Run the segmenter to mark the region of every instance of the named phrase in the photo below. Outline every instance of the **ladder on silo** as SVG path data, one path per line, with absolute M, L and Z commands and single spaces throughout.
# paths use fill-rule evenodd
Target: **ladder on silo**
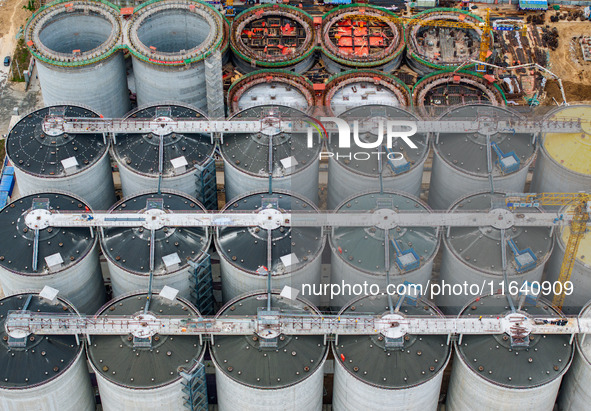
M 208 406 L 207 389 L 205 367 L 202 362 L 198 362 L 196 368 L 191 372 L 180 371 L 180 374 L 183 379 L 181 383 L 183 387 L 182 391 L 185 395 L 183 396 L 185 408 L 191 411 L 208 411 Z
M 206 94 L 207 105 L 209 117 L 213 119 L 219 119 L 225 116 L 223 92 L 223 80 L 222 57 L 221 53 L 217 50 L 209 56 L 204 61 L 205 68 Z
M 202 166 L 196 165 L 197 173 L 195 173 L 196 181 L 196 197 L 203 205 L 208 210 L 218 210 L 217 193 L 217 184 L 215 160 L 214 155 Z
M 203 257 L 197 262 L 188 261 L 191 267 L 189 271 L 193 281 L 193 285 L 191 287 L 191 295 L 196 307 L 201 314 L 202 315 L 211 315 L 215 314 L 214 307 L 213 284 L 211 264 L 211 259 L 209 254 L 205 253 Z

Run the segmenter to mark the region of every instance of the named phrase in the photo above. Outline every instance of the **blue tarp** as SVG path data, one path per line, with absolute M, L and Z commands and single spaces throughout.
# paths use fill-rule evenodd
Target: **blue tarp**
M 548 8 L 548 1 L 546 0 L 519 0 L 519 8 L 522 10 L 547 10 Z

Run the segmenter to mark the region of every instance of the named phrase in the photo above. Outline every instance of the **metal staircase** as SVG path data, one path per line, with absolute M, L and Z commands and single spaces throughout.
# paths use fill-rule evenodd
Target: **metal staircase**
M 191 287 L 191 295 L 196 307 L 201 314 L 202 315 L 211 315 L 215 314 L 214 306 L 213 285 L 210 255 L 206 253 L 203 258 L 196 263 L 191 261 L 189 263 L 191 267 L 189 271 L 194 283 Z
M 207 389 L 205 367 L 200 361 L 192 372 L 181 371 L 180 374 L 183 379 L 181 383 L 183 387 L 182 391 L 185 395 L 183 396 L 184 402 L 184 406 L 187 410 L 194 411 L 208 411 L 208 406 Z

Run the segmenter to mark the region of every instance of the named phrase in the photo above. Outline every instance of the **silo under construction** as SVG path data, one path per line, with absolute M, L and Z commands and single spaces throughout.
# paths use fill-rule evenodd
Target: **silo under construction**
M 321 255 L 324 248 L 325 238 L 322 227 L 281 227 L 270 231 L 260 227 L 218 227 L 215 244 L 220 256 L 222 291 L 224 301 L 228 301 L 242 294 L 267 288 L 268 275 L 270 271 L 272 287 L 280 289 L 285 285 L 301 290 L 303 284 L 319 284 L 321 271 Z M 272 194 L 264 192 L 252 193 L 237 198 L 230 202 L 223 208 L 223 212 L 248 212 L 263 213 L 270 209 L 299 212 L 313 212 L 318 210 L 310 201 L 295 194 L 282 191 L 276 191 Z M 306 295 L 315 303 L 319 303 L 319 298 Z M 271 246 L 267 243 L 271 235 Z
M 224 170 L 226 201 L 230 201 L 240 195 L 252 191 L 268 190 L 272 193 L 276 190 L 287 190 L 303 195 L 314 203 L 318 202 L 318 186 L 320 143 L 315 137 L 312 142 L 312 147 L 308 147 L 307 127 L 316 122 L 300 111 L 289 107 L 282 106 L 265 105 L 250 108 L 237 113 L 229 118 L 236 121 L 245 120 L 261 121 L 261 130 L 253 133 L 229 132 L 223 134 L 221 148 L 221 152 L 224 162 Z M 292 130 L 286 130 L 280 125 L 285 122 L 291 122 Z
M 444 210 L 460 197 L 469 193 L 485 190 L 499 190 L 516 193 L 524 190 L 529 167 L 534 160 L 537 148 L 533 134 L 515 132 L 511 130 L 499 129 L 499 121 L 509 122 L 522 120 L 520 116 L 504 108 L 485 105 L 469 105 L 452 109 L 442 116 L 440 120 L 462 120 L 473 121 L 474 129 L 461 132 L 438 132 L 433 140 L 434 156 L 429 191 L 429 205 L 436 210 Z
M 483 32 L 479 25 L 484 21 L 479 17 L 466 11 L 450 8 L 433 8 L 418 14 L 412 18 L 420 21 L 411 24 L 405 28 L 406 43 L 407 45 L 406 60 L 409 66 L 416 72 L 422 75 L 428 74 L 434 71 L 448 69 L 455 69 L 463 65 L 467 61 L 479 59 L 480 47 L 480 40 Z M 429 21 L 448 21 L 449 26 L 431 25 Z M 458 27 L 466 25 L 470 27 Z
M 409 282 L 426 287 L 431 277 L 434 259 L 439 247 L 438 229 L 432 227 L 399 227 L 387 231 L 377 227 L 335 227 L 329 237 L 331 256 L 331 283 L 336 284 L 376 284 L 384 291 L 389 284 L 397 285 Z M 354 196 L 346 200 L 337 208 L 337 212 L 364 212 L 368 213 L 384 209 L 400 212 L 430 212 L 428 206 L 418 199 L 406 194 L 395 192 L 373 192 Z M 331 306 L 341 308 L 356 296 L 340 294 L 331 301 Z M 386 281 L 389 275 L 391 281 Z M 387 236 L 387 249 L 385 242 Z
M 405 335 L 401 341 L 395 342 L 383 335 L 369 336 L 348 335 L 338 337 L 338 341 L 333 343 L 335 362 L 333 397 L 333 409 L 337 411 L 365 409 L 371 400 L 371 409 L 376 411 L 397 410 L 412 411 L 435 410 L 438 405 L 444 371 L 451 355 L 451 346 L 447 344 L 447 336 L 437 335 Z M 389 313 L 389 303 L 386 294 L 379 294 L 359 298 L 352 302 L 340 312 L 340 316 L 354 316 L 358 313 L 372 314 L 377 316 Z M 404 296 L 394 294 L 391 299 L 395 305 L 403 299 L 397 312 L 402 319 L 417 316 L 441 317 L 440 311 L 426 300 L 410 301 Z
M 313 18 L 307 13 L 298 8 L 286 5 L 267 4 L 249 8 L 234 18 L 232 26 L 230 43 L 234 56 L 234 63 L 243 72 L 250 72 L 263 68 L 284 69 L 299 73 L 303 73 L 313 66 L 315 62 L 315 52 L 316 40 L 313 25 Z
M 197 280 L 191 272 L 192 265 L 205 258 L 211 241 L 211 233 L 205 227 L 167 227 L 151 230 L 143 227 L 131 228 L 122 228 L 114 226 L 103 229 L 101 246 L 108 263 L 113 293 L 116 297 L 133 291 L 149 289 L 150 278 L 152 275 L 152 287 L 159 289 L 168 286 L 178 289 L 181 297 L 194 299 L 192 292 L 197 285 Z M 203 206 L 194 199 L 181 193 L 164 191 L 160 194 L 146 193 L 122 199 L 109 212 L 144 213 L 155 215 L 191 210 L 198 212 L 204 210 Z M 152 231 L 154 238 L 153 251 L 151 247 Z
M 582 133 L 573 134 L 565 133 L 547 133 L 543 136 L 539 155 L 536 161 L 530 192 L 578 192 L 582 190 L 587 192 L 591 191 L 591 150 L 591 129 L 589 121 L 580 121 L 591 117 L 591 106 L 583 105 L 581 106 L 572 106 L 558 109 L 548 116 L 548 120 L 558 120 L 580 122 Z
M 394 140 L 392 146 L 387 149 L 385 142 L 375 148 L 363 148 L 355 146 L 351 148 L 340 147 L 338 135 L 331 135 L 327 145 L 329 156 L 328 188 L 327 209 L 334 209 L 347 198 L 364 192 L 376 190 L 393 190 L 408 193 L 418 198 L 420 194 L 424 164 L 429 153 L 428 133 L 423 133 L 412 135 L 411 140 L 417 148 L 413 149 L 400 139 Z M 339 116 L 350 124 L 357 120 L 359 127 L 359 139 L 367 143 L 376 141 L 381 138 L 385 140 L 385 131 L 378 137 L 381 122 L 382 131 L 387 129 L 389 121 L 407 121 L 413 123 L 417 121 L 417 117 L 403 110 L 389 106 L 373 105 L 369 105 L 351 109 Z
M 136 8 L 129 26 L 129 45 L 132 55 L 138 106 L 142 106 L 170 101 L 190 104 L 202 110 L 207 110 L 207 73 L 205 59 L 217 51 L 221 52 L 224 41 L 224 19 L 218 11 L 206 3 L 188 0 L 164 0 L 166 1 L 146 2 Z
M 326 107 L 329 114 L 339 115 L 346 111 L 360 106 L 371 105 L 380 105 L 396 107 L 409 107 L 412 105 L 410 91 L 406 85 L 396 77 L 387 75 L 381 72 L 372 70 L 355 70 L 346 72 L 333 76 L 328 80 L 323 98 L 323 105 Z
M 513 227 L 506 229 L 503 234 L 500 229 L 487 226 L 481 227 L 450 227 L 443 239 L 443 252 L 440 271 L 440 280 L 450 285 L 460 284 L 477 285 L 469 288 L 468 293 L 453 293 L 447 292 L 435 298 L 438 307 L 445 313 L 455 314 L 472 296 L 494 292 L 499 289 L 507 289 L 508 285 L 502 286 L 504 276 L 503 263 L 503 252 L 506 256 L 506 272 L 509 283 L 516 282 L 519 288 L 526 281 L 541 281 L 545 265 L 550 257 L 553 246 L 551 227 Z M 505 193 L 496 192 L 492 194 L 488 192 L 469 195 L 459 200 L 450 208 L 450 212 L 484 212 L 505 210 Z M 503 238 L 506 243 L 501 245 Z
M 356 68 L 361 69 L 371 68 L 381 70 L 387 73 L 391 72 L 399 67 L 402 59 L 405 46 L 403 25 L 392 12 L 382 8 L 368 5 L 353 4 L 338 7 L 324 15 L 320 31 L 321 35 L 322 59 L 329 71 L 335 73 Z
M 32 334 L 24 338 L 16 338 L 9 336 L 6 332 L 4 323 L 9 312 L 21 310 L 59 314 L 69 313 L 76 314 L 76 310 L 65 300 L 57 297 L 52 301 L 35 294 L 24 293 L 9 296 L 0 300 L 0 335 L 2 339 L 0 346 L 0 409 L 7 411 L 38 410 L 82 411 L 94 411 L 96 406 L 85 357 L 83 344 L 79 344 L 77 336 L 71 335 L 38 335 Z
M 553 335 L 531 334 L 523 342 L 514 340 L 506 334 L 496 335 L 463 335 L 460 340 L 455 342 L 455 355 L 445 408 L 455 411 L 466 411 L 476 409 L 505 411 L 523 409 L 549 411 L 553 410 L 562 378 L 570 366 L 574 349 L 573 345 L 569 344 L 570 335 Z M 511 312 L 506 295 L 497 294 L 478 298 L 466 305 L 460 316 L 476 317 L 483 316 L 508 316 Z M 561 314 L 548 303 L 539 300 L 535 305 L 525 304 L 515 314 L 524 314 L 531 317 L 544 316 L 560 318 Z
M 88 350 L 89 362 L 97 377 L 103 410 L 108 411 L 128 410 L 135 411 L 150 409 L 177 410 L 185 409 L 186 398 L 196 398 L 195 393 L 204 397 L 206 408 L 207 404 L 204 368 L 202 362 L 205 350 L 199 335 L 163 335 L 157 334 L 148 338 L 139 338 L 130 334 L 126 336 L 116 335 L 92 335 Z M 200 317 L 198 309 L 182 298 L 152 294 L 149 299 L 147 293 L 133 293 L 118 298 L 105 305 L 97 315 L 103 317 L 114 315 L 133 315 L 140 321 L 162 316 L 185 316 Z M 195 409 L 203 409 L 204 403 L 199 403 Z
M 68 105 L 42 108 L 24 116 L 11 130 L 6 142 L 6 153 L 15 168 L 15 174 L 21 196 L 43 191 L 67 191 L 81 197 L 95 210 L 107 210 L 116 200 L 111 168 L 108 152 L 109 143 L 102 133 L 92 134 L 80 134 L 66 133 L 49 122 L 52 116 L 99 118 L 96 113 L 86 108 Z
M 190 133 L 175 131 L 171 128 L 155 126 L 144 133 L 126 133 L 116 134 L 112 148 L 112 156 L 117 162 L 121 180 L 123 196 L 127 197 L 151 190 L 155 192 L 159 189 L 179 191 L 197 199 L 210 208 L 217 209 L 217 193 L 214 156 L 215 146 L 209 133 Z M 206 116 L 192 107 L 177 104 L 173 105 L 158 105 L 141 108 L 130 114 L 126 119 L 132 121 L 136 119 L 148 119 L 155 122 L 208 120 Z
M 107 117 L 123 117 L 130 107 L 125 64 L 123 54 L 119 46 L 122 35 L 118 10 L 103 2 L 75 1 L 69 2 L 59 2 L 40 9 L 29 21 L 25 28 L 25 41 L 37 63 L 37 69 L 45 105 L 52 105 L 65 102 L 87 105 L 97 112 Z
M 293 108 L 301 111 L 306 112 L 315 105 L 315 98 L 313 85 L 309 80 L 302 76 L 283 70 L 259 70 L 242 77 L 232 85 L 228 91 L 228 101 L 227 105 L 231 113 L 238 112 L 245 109 L 257 106 L 271 104 L 279 104 Z
M 89 210 L 87 204 L 77 197 L 60 193 L 42 193 L 22 197 L 8 205 L 0 212 L 0 222 L 4 230 L 0 240 L 0 282 L 5 295 L 26 290 L 40 290 L 46 285 L 58 290 L 60 296 L 68 299 L 80 313 L 94 314 L 105 301 L 105 292 L 98 254 L 98 235 L 87 228 L 39 226 L 37 219 L 52 212 L 83 212 Z
M 322 410 L 324 367 L 328 349 L 323 336 L 317 335 L 296 336 L 280 334 L 275 340 L 270 340 L 258 335 L 230 336 L 217 335 L 210 345 L 212 358 L 216 369 L 216 381 L 219 411 L 252 410 L 272 411 L 276 410 L 295 411 L 303 410 L 316 411 Z M 260 309 L 267 309 L 267 294 L 263 292 L 244 295 L 226 304 L 218 313 L 218 317 L 233 317 L 243 315 L 256 315 Z M 304 300 L 285 298 L 274 292 L 271 297 L 271 309 L 299 314 L 319 315 L 317 309 Z

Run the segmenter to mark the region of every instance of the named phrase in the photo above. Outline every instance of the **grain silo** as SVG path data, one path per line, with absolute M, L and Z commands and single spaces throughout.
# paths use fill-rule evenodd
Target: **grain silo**
M 0 281 L 4 293 L 9 294 L 26 290 L 38 290 L 47 285 L 58 290 L 60 295 L 68 299 L 80 313 L 93 314 L 105 302 L 105 292 L 98 254 L 98 233 L 86 228 L 34 227 L 37 223 L 36 218 L 52 212 L 83 212 L 89 210 L 88 205 L 78 198 L 71 195 L 59 193 L 40 193 L 22 197 L 8 205 L 0 212 L 0 223 L 3 228 L 3 233 L 0 237 Z M 38 229 L 38 241 L 34 240 Z
M 15 174 L 21 196 L 43 191 L 66 191 L 81 197 L 95 210 L 107 210 L 116 200 L 108 151 L 109 143 L 101 133 L 93 134 L 85 134 L 65 133 L 57 127 L 47 124 L 46 119 L 55 116 L 98 118 L 98 114 L 86 108 L 68 105 L 42 108 L 26 115 L 12 128 L 6 142 L 6 151 L 8 157 L 15 167 Z
M 306 128 L 309 124 L 313 130 L 314 121 L 303 113 L 290 107 L 266 105 L 254 107 L 241 111 L 229 118 L 233 120 L 252 120 L 261 122 L 261 130 L 253 133 L 224 133 L 222 137 L 221 152 L 224 162 L 224 177 L 226 201 L 229 201 L 246 192 L 265 190 L 288 190 L 302 195 L 317 204 L 318 198 L 319 157 L 321 145 L 316 137 L 312 139 L 312 147 L 308 147 L 308 136 Z M 291 122 L 293 130 L 281 130 L 278 125 L 283 122 Z M 272 182 L 269 177 L 270 170 L 272 175 Z
M 429 153 L 428 134 L 422 133 L 413 135 L 410 139 L 417 148 L 411 148 L 401 139 L 394 140 L 391 148 L 386 148 L 386 130 L 388 126 L 388 121 L 405 121 L 413 124 L 417 122 L 417 117 L 401 109 L 389 106 L 375 105 L 364 106 L 351 109 L 339 116 L 351 125 L 358 121 L 358 129 L 359 139 L 365 143 L 372 143 L 380 139 L 379 132 L 381 122 L 383 143 L 376 148 L 362 148 L 352 143 L 352 148 L 340 147 L 338 135 L 334 133 L 326 144 L 330 153 L 327 189 L 328 189 L 327 208 L 332 210 L 347 198 L 367 191 L 378 190 L 394 190 L 411 194 L 418 198 L 420 194 L 424 164 Z
M 199 372 L 205 351 L 198 335 L 164 335 L 156 334 L 149 338 L 138 338 L 130 334 L 125 336 L 117 335 L 93 335 L 88 350 L 89 363 L 96 374 L 103 410 L 108 411 L 128 410 L 137 411 L 149 409 L 180 410 L 185 409 L 185 397 L 190 397 L 186 387 L 195 382 L 199 383 Z M 187 301 L 177 297 L 173 300 L 154 294 L 151 298 L 147 313 L 144 314 L 147 298 L 147 293 L 132 293 L 113 300 L 102 308 L 97 316 L 121 315 L 172 316 L 200 317 L 199 311 Z
M 438 230 L 433 227 L 398 227 L 388 231 L 388 256 L 386 260 L 385 231 L 376 227 L 334 227 L 329 238 L 331 253 L 331 284 L 377 284 L 382 290 L 387 287 L 386 261 L 389 262 L 390 284 L 398 285 L 406 281 L 426 286 L 431 277 L 433 262 L 439 248 Z M 430 212 L 428 206 L 416 197 L 396 192 L 373 192 L 356 195 L 346 200 L 337 208 L 337 212 L 370 212 L 381 209 L 390 209 L 399 212 Z M 353 299 L 355 295 L 340 295 L 331 300 L 331 306 L 340 308 Z
M 9 296 L 0 300 L 0 334 L 2 338 L 0 345 L 0 409 L 7 411 L 38 410 L 83 411 L 95 411 L 95 401 L 84 353 L 84 345 L 77 343 L 77 337 L 73 335 L 38 335 L 32 334 L 22 339 L 7 336 L 4 324 L 9 311 L 24 310 L 60 314 L 77 312 L 66 300 L 57 297 L 53 302 L 36 294 L 23 293 Z
M 215 244 L 220 256 L 223 301 L 228 301 L 246 292 L 250 292 L 267 288 L 267 272 L 269 268 L 272 276 L 272 286 L 279 289 L 286 285 L 301 290 L 302 284 L 320 284 L 321 256 L 325 242 L 325 238 L 322 227 L 282 227 L 272 230 L 271 267 L 268 267 L 268 230 L 258 227 L 218 227 Z M 311 202 L 295 194 L 282 191 L 274 191 L 273 195 L 263 192 L 251 193 L 237 198 L 225 205 L 223 212 L 253 212 L 258 213 L 269 208 L 287 211 L 313 212 L 318 210 Z M 318 298 L 305 296 L 317 304 Z
M 366 409 L 370 398 L 372 410 L 378 411 L 395 410 L 414 411 L 435 410 L 438 405 L 443 376 L 451 354 L 451 346 L 447 344 L 447 336 L 437 335 L 405 335 L 401 344 L 392 344 L 382 335 L 340 335 L 337 342 L 333 343 L 333 350 L 335 357 L 335 366 L 332 409 L 338 411 Z M 389 312 L 388 299 L 385 294 L 360 297 L 352 302 L 340 312 L 341 316 L 349 315 L 353 316 L 359 313 L 382 315 Z M 441 316 L 440 311 L 426 300 L 418 300 L 416 304 L 405 301 L 401 304 L 398 313 L 406 318 L 416 316 Z M 393 294 L 392 299 L 395 305 L 403 297 Z
M 292 411 L 304 410 L 311 411 L 318 411 L 322 410 L 324 367 L 328 349 L 323 336 L 317 335 L 298 336 L 281 334 L 278 338 L 275 347 L 257 335 L 229 336 L 215 336 L 210 348 L 216 371 L 216 381 L 219 411 L 252 410 L 273 411 L 277 410 Z M 257 315 L 259 308 L 267 308 L 267 294 L 263 292 L 244 295 L 226 304 L 218 313 L 219 317 L 247 315 Z M 276 310 L 287 311 L 292 313 L 318 315 L 317 309 L 304 300 L 299 299 L 295 300 L 284 298 L 274 292 L 272 296 L 271 309 Z
M 571 335 L 549 335 L 531 334 L 526 347 L 512 344 L 511 337 L 506 334 L 500 335 L 463 335 L 461 340 L 455 342 L 455 355 L 445 408 L 451 411 L 465 411 L 477 409 L 506 411 L 520 409 L 550 411 L 554 409 L 554 405 L 563 376 L 570 366 L 574 348 L 569 342 Z M 510 313 L 506 295 L 497 294 L 479 298 L 469 303 L 462 311 L 461 316 L 477 317 L 482 316 L 504 316 Z M 526 305 L 518 312 L 532 317 L 539 316 L 547 316 L 560 318 L 560 313 L 545 302 L 539 300 L 536 305 Z
M 138 106 L 142 106 L 169 101 L 190 104 L 202 110 L 207 109 L 206 69 L 204 60 L 215 51 L 222 51 L 224 40 L 224 19 L 216 9 L 206 3 L 187 0 L 166 0 L 154 2 L 146 2 L 136 8 L 129 26 L 129 46 L 131 50 Z
M 464 132 L 438 132 L 433 140 L 434 156 L 429 191 L 429 205 L 436 210 L 445 210 L 455 201 L 464 195 L 482 190 L 516 192 L 523 192 L 529 167 L 534 160 L 537 148 L 532 134 L 515 132 L 515 130 L 497 129 L 498 121 L 519 121 L 521 117 L 504 108 L 486 105 L 470 105 L 452 109 L 442 116 L 440 120 L 463 120 L 474 121 L 475 129 Z
M 335 73 L 355 68 L 360 69 L 374 68 L 388 73 L 398 68 L 401 63 L 405 46 L 403 25 L 393 13 L 383 8 L 369 5 L 352 4 L 335 8 L 323 16 L 320 32 L 320 38 L 323 61 L 330 72 Z
M 299 73 L 303 73 L 313 66 L 316 58 L 315 53 L 316 40 L 312 16 L 298 8 L 287 5 L 266 4 L 252 7 L 247 9 L 234 18 L 231 30 L 230 46 L 233 52 L 235 65 L 243 72 L 250 72 L 263 68 L 284 69 Z
M 191 287 L 197 286 L 196 281 L 190 272 L 190 262 L 197 262 L 207 253 L 211 240 L 211 233 L 205 227 L 163 227 L 154 231 L 153 268 L 152 287 L 157 288 L 169 286 L 179 290 L 179 295 L 187 299 L 191 294 Z M 111 227 L 103 229 L 101 245 L 103 253 L 107 259 L 114 297 L 135 291 L 148 289 L 150 280 L 151 230 L 142 227 L 130 228 Z M 152 193 L 145 193 L 126 198 L 114 205 L 110 212 L 114 214 L 118 212 L 135 213 L 144 212 L 157 215 L 179 211 L 193 210 L 197 212 L 205 210 L 195 199 L 178 192 L 165 191 L 160 194 Z
M 481 227 L 451 227 L 443 238 L 443 252 L 440 271 L 440 280 L 450 285 L 466 283 L 473 286 L 468 290 L 468 294 L 447 292 L 435 298 L 438 307 L 446 313 L 455 314 L 469 300 L 471 296 L 494 292 L 502 288 L 503 278 L 501 235 L 501 230 L 488 226 Z M 506 269 L 509 282 L 516 282 L 519 287 L 526 281 L 541 281 L 545 265 L 550 257 L 553 246 L 551 227 L 512 227 L 505 230 L 505 239 Z M 485 192 L 469 195 L 459 200 L 450 208 L 450 212 L 487 212 L 498 208 L 505 209 L 505 193 L 496 192 L 493 194 Z
M 30 19 L 25 28 L 25 41 L 36 60 L 38 73 L 45 105 L 52 105 L 64 102 L 84 104 L 106 117 L 121 117 L 130 109 L 130 104 L 125 65 L 123 54 L 119 47 L 122 36 L 118 10 L 103 2 L 74 1 L 70 2 L 57 2 L 41 9 Z
M 582 133 L 547 133 L 543 136 L 539 155 L 536 161 L 530 192 L 568 192 L 591 191 L 591 132 L 591 127 L 588 120 L 591 115 L 591 106 L 585 105 L 581 106 L 572 106 L 558 109 L 548 116 L 549 121 L 556 120 L 581 122 Z
M 196 198 L 211 208 L 217 208 L 217 198 L 214 156 L 215 146 L 209 133 L 190 133 L 174 131 L 166 127 L 155 127 L 143 133 L 122 133 L 116 135 L 112 147 L 112 156 L 117 162 L 121 180 L 123 196 L 126 197 L 150 190 L 157 191 L 159 187 L 166 190 L 175 190 Z M 199 111 L 189 106 L 175 104 L 173 105 L 158 105 L 141 108 L 127 116 L 127 120 L 142 119 L 161 121 L 191 121 L 202 120 L 207 121 L 207 117 Z

